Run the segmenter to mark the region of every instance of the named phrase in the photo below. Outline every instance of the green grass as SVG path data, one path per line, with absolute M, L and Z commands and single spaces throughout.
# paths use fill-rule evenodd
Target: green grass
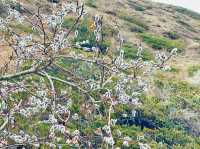
M 24 24 L 13 24 L 11 27 L 15 29 L 21 31 L 19 32 L 29 33 L 29 34 L 33 33 L 32 27 Z
M 37 130 L 39 133 L 41 137 L 45 137 L 48 136 L 49 131 L 50 127 L 49 124 L 41 123 L 37 125 Z
M 186 27 L 186 29 L 190 30 L 188 31 L 196 32 L 196 30 L 189 24 L 184 21 L 180 20 L 177 21 L 177 22 L 182 25 Z
M 137 4 L 133 1 L 131 1 L 129 0 L 128 3 L 129 6 L 137 11 L 145 11 L 146 7 L 145 9 L 146 5 L 145 7 L 143 5 Z
M 118 17 L 121 19 L 130 23 L 132 23 L 145 29 L 148 30 L 148 26 L 147 26 L 146 22 L 145 22 L 138 18 L 129 14 L 121 13 L 117 15 L 119 16 Z
M 86 0 L 85 4 L 90 7 L 97 8 L 96 0 Z
M 135 24 L 134 24 L 127 22 L 127 25 L 129 29 L 131 32 L 142 33 L 146 31 L 146 29 L 142 27 Z
M 190 66 L 188 69 L 188 75 L 191 77 L 195 75 L 199 70 L 200 72 L 200 65 L 192 65 L 194 66 Z
M 194 19 L 200 20 L 200 14 L 196 12 L 189 10 L 185 8 L 180 7 L 176 7 L 176 11 L 177 11 L 182 14 L 184 14 L 193 18 Z
M 138 48 L 133 45 L 129 43 L 126 43 L 126 45 L 125 43 L 123 47 L 125 58 L 130 59 L 134 59 L 138 58 L 137 54 Z M 142 51 L 143 59 L 144 60 L 152 60 L 153 58 L 153 54 L 150 50 L 146 49 L 144 49 L 143 53 Z
M 162 142 L 168 144 L 170 146 L 172 146 L 176 144 L 180 144 L 185 145 L 189 143 L 191 143 L 192 139 L 192 137 L 187 135 L 185 135 L 187 134 L 183 132 L 178 130 L 172 129 L 174 131 L 169 131 L 169 129 L 163 128 L 165 129 L 160 129 L 160 130 L 156 132 L 155 137 L 157 142 Z
M 102 29 L 103 31 L 103 35 L 107 37 L 116 36 L 118 32 L 114 27 L 108 24 L 105 24 Z
M 170 51 L 171 50 L 174 48 L 178 48 L 178 49 L 180 53 L 183 49 L 184 51 L 185 45 L 183 41 L 179 39 L 180 40 L 171 40 L 165 37 L 153 35 L 154 34 L 142 33 L 140 34 L 139 34 L 143 41 L 147 44 L 151 46 L 152 48 L 161 50 L 162 49 L 166 49 Z
M 180 69 L 176 67 L 170 67 L 172 68 L 168 71 L 174 73 L 179 73 L 180 71 Z
M 63 27 L 68 29 L 72 27 L 74 24 L 75 19 L 71 17 L 69 18 L 65 18 L 63 23 L 62 26 Z

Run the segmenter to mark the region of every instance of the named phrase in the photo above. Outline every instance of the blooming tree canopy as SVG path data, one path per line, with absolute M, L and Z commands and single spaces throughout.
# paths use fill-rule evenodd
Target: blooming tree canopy
M 117 148 L 116 142 L 119 140 L 123 142 L 123 146 L 130 146 L 135 140 L 141 149 L 146 149 L 151 148 L 146 144 L 141 142 L 140 139 L 134 140 L 129 136 L 124 136 L 115 126 L 118 121 L 116 110 L 120 106 L 129 106 L 132 117 L 135 117 L 137 108 L 142 104 L 140 95 L 148 91 L 151 82 L 149 78 L 155 69 L 169 69 L 164 65 L 172 56 L 176 54 L 177 49 L 173 49 L 170 53 L 156 53 L 154 61 L 144 61 L 142 53 L 143 48 L 138 46 L 137 58 L 129 61 L 124 58 L 124 52 L 122 48 L 124 40 L 119 28 L 116 25 L 117 33 L 116 39 L 118 45 L 116 49 L 118 54 L 111 57 L 107 55 L 110 49 L 106 46 L 104 54 L 100 46 L 104 39 L 102 32 L 103 28 L 103 17 L 97 14 L 92 17 L 92 35 L 95 36 L 95 42 L 90 49 L 83 50 L 82 44 L 90 44 L 89 37 L 82 41 L 73 42 L 80 34 L 79 28 L 82 20 L 88 16 L 83 3 L 79 2 L 69 2 L 58 4 L 49 3 L 45 5 L 38 6 L 37 10 L 32 11 L 19 1 L 11 1 L 13 2 L 1 1 L 6 10 L 6 14 L 0 18 L 1 47 L 10 47 L 11 55 L 5 64 L 1 65 L 0 70 L 0 130 L 0 148 L 15 146 L 34 147 L 38 148 L 42 145 L 50 147 L 56 147 L 61 148 L 64 143 L 70 146 L 90 148 L 105 147 Z M 63 27 L 63 23 L 68 16 L 72 16 L 76 18 L 70 28 Z M 32 29 L 27 32 L 21 32 L 14 25 L 26 25 Z M 128 116 L 122 111 L 121 115 L 125 117 Z M 82 71 L 86 72 L 87 75 L 82 75 Z M 21 6 L 17 10 L 16 6 Z

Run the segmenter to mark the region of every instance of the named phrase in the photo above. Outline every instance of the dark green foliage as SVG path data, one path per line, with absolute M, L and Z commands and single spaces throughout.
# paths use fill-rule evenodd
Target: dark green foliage
M 86 3 L 85 4 L 90 7 L 97 8 L 96 1 L 97 0 L 86 0 Z
M 178 48 L 179 52 L 181 52 L 185 47 L 184 42 L 181 40 L 171 40 L 167 38 L 159 36 L 158 36 L 151 34 L 141 33 L 143 34 L 139 34 L 141 38 L 142 38 L 144 42 L 151 46 L 152 48 L 161 50 L 162 49 L 166 49 L 170 51 L 171 50 L 174 48 Z
M 138 11 L 145 11 L 145 8 L 141 6 L 137 5 L 135 5 L 135 10 Z
M 84 19 L 81 23 L 78 29 L 78 33 L 79 31 L 77 38 L 74 40 L 77 42 L 81 42 L 87 40 L 89 40 L 91 46 L 94 46 L 96 43 L 96 39 L 94 33 L 89 29 L 90 25 L 88 20 L 86 19 Z
M 170 147 L 177 144 L 180 144 L 184 146 L 185 145 L 188 143 L 191 143 L 192 139 L 192 138 L 185 133 L 181 131 L 173 129 L 162 128 L 161 130 L 160 128 L 160 130 L 156 132 L 155 137 L 157 142 L 162 142 L 168 144 L 169 147 L 170 145 Z
M 98 43 L 96 41 L 96 37 L 95 37 L 93 29 L 89 28 L 91 27 L 91 21 L 89 21 L 86 17 L 81 23 L 78 29 L 78 33 L 79 31 L 77 38 L 75 38 L 74 42 L 80 42 L 88 40 L 90 42 L 84 45 L 84 47 L 86 47 L 90 48 L 98 46 L 100 49 L 103 55 L 104 53 L 105 55 L 107 47 L 111 46 L 110 45 L 110 40 L 105 37 L 105 36 L 109 35 L 116 34 L 115 30 L 114 30 L 109 27 L 107 27 L 103 26 L 102 33 L 104 39 L 102 39 L 104 40 Z M 105 32 L 104 30 L 105 28 Z

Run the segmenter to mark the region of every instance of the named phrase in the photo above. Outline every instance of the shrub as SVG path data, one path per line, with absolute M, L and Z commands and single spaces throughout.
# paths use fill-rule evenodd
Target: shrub
M 197 73 L 200 69 L 200 65 L 192 65 L 194 66 L 190 66 L 188 69 L 188 75 L 191 77 L 195 75 L 195 73 Z
M 37 129 L 38 133 L 43 137 L 46 137 L 48 135 L 50 127 L 48 124 L 42 123 L 37 125 Z
M 185 8 L 179 7 L 175 7 L 176 11 L 177 11 L 182 14 L 184 14 L 193 18 L 194 19 L 200 20 L 200 14 L 196 12 L 189 10 Z
M 137 4 L 133 3 L 135 2 L 129 1 L 128 0 L 128 4 L 129 6 L 137 11 L 145 11 L 145 7 L 141 5 Z
M 103 35 L 107 37 L 110 36 L 118 35 L 117 34 L 118 32 L 117 31 L 114 27 L 113 29 L 113 26 L 106 24 L 107 25 L 103 26 L 102 31 L 103 29 Z
M 151 46 L 151 47 L 155 49 L 160 49 L 158 50 L 163 49 L 172 50 L 174 48 L 178 48 L 178 49 L 180 53 L 182 49 L 183 50 L 185 46 L 182 40 L 171 40 L 165 37 L 153 35 L 153 34 L 152 34 L 143 33 L 139 34 L 141 38 L 142 38 L 144 42 Z
M 85 4 L 90 7 L 97 8 L 96 1 L 94 0 L 87 0 Z
M 145 11 L 145 8 L 143 6 L 135 5 L 135 10 L 138 11 Z
M 74 40 L 77 42 L 81 42 L 87 40 L 89 40 L 90 44 L 94 45 L 96 42 L 94 33 L 91 31 L 89 27 L 90 27 L 90 23 L 88 19 L 84 19 L 81 23 L 78 29 L 78 33 L 79 31 L 77 38 Z
M 74 23 L 75 19 L 71 17 L 67 18 L 65 18 L 63 23 L 62 26 L 63 28 L 67 28 L 68 29 L 72 27 Z
M 142 33 L 146 31 L 146 29 L 140 26 L 133 24 L 129 23 L 127 24 L 128 26 L 130 31 L 133 32 Z
M 157 142 L 163 142 L 169 145 L 170 146 L 177 145 L 175 144 L 186 145 L 187 143 L 191 143 L 191 137 L 186 135 L 184 132 L 178 130 L 172 129 L 172 130 L 164 128 L 160 129 L 159 131 L 158 133 L 157 131 L 155 137 Z
M 136 59 L 137 57 L 137 52 L 138 48 L 133 45 L 129 43 L 125 43 L 127 44 L 123 44 L 125 45 L 122 47 L 124 51 L 124 54 L 125 58 L 130 59 Z M 142 54 L 143 56 L 143 60 L 151 60 L 153 59 L 153 55 L 148 49 L 144 49 Z
M 147 26 L 146 22 L 141 21 L 141 19 L 137 18 L 137 17 L 122 13 L 118 15 L 119 18 L 124 20 L 130 23 L 132 23 L 145 29 L 148 30 L 148 26 Z
M 96 39 L 96 38 L 93 31 L 91 27 L 91 21 L 87 18 L 83 20 L 80 25 L 78 29 L 78 35 L 75 39 L 74 42 L 80 42 L 88 40 L 90 42 L 88 43 L 87 43 L 83 46 L 91 48 L 92 47 L 96 47 L 97 44 Z M 103 54 L 107 53 L 106 52 L 107 47 L 111 46 L 110 45 L 110 40 L 108 39 L 104 40 L 102 42 L 98 43 L 98 46 Z M 103 36 L 106 36 L 110 34 L 110 35 L 115 34 L 116 34 L 115 30 L 110 28 L 106 27 L 103 26 L 102 32 Z M 105 28 L 105 32 L 104 30 Z
M 178 32 L 165 32 L 163 33 L 164 37 L 166 37 L 173 40 L 179 39 L 181 37 L 176 33 Z

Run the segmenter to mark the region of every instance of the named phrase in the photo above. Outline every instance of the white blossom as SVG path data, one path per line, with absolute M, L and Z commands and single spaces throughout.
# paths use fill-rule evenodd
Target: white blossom
M 103 140 L 108 144 L 112 146 L 116 143 L 115 142 L 113 138 L 114 137 L 109 136 L 111 137 L 104 137 Z
M 79 119 L 79 117 L 77 113 L 75 113 L 72 117 L 72 119 L 77 120 Z
M 139 142 L 140 149 L 151 149 L 151 148 L 148 144 L 144 144 Z

